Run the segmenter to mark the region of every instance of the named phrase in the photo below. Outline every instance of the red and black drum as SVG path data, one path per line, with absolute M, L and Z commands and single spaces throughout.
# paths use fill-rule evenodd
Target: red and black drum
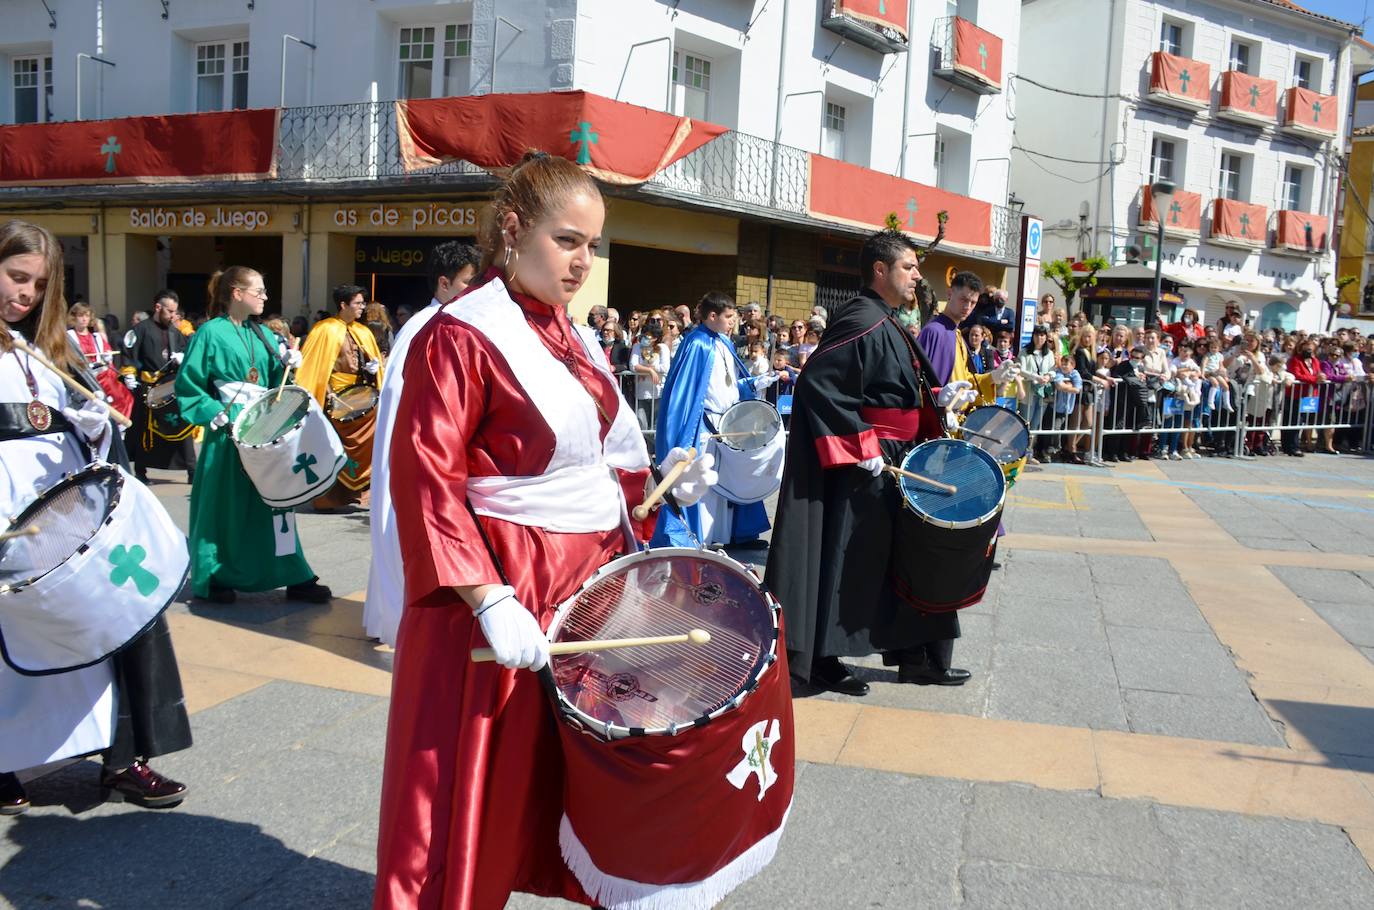
M 721 553 L 685 548 L 659 548 L 622 557 L 601 568 L 557 613 L 548 630 L 551 642 L 672 635 L 699 628 L 711 633 L 709 643 L 652 646 L 554 656 L 551 661 L 566 767 L 564 812 L 559 835 L 563 858 L 588 894 L 607 908 L 708 908 L 767 865 L 775 853 L 793 797 L 794 741 L 789 678 L 780 636 L 780 609 L 753 571 Z

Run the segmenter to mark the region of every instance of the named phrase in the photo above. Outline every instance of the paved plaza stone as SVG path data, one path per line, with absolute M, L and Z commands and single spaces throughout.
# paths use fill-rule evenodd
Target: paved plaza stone
M 1108 470 L 1052 465 L 1028 474 L 1011 495 L 999 563 L 983 603 L 964 612 L 955 661 L 975 674 L 965 687 L 902 686 L 876 655 L 854 660 L 873 692 L 865 699 L 799 692 L 796 707 L 799 763 L 793 809 L 774 864 L 725 900 L 726 908 L 1209 908 L 1374 907 L 1374 464 L 1374 459 L 1310 459 L 1135 464 Z M 0 908 L 367 908 L 370 904 L 392 652 L 366 639 L 359 625 L 369 550 L 366 514 L 300 516 L 306 557 L 337 598 L 324 606 L 285 602 L 279 592 L 244 596 L 234 606 L 177 603 L 169 612 L 186 682 L 196 746 L 154 764 L 193 788 L 184 806 L 155 813 L 105 799 L 93 760 L 26 773 L 35 808 L 25 816 L 0 820 Z M 153 488 L 184 527 L 188 487 L 167 481 Z M 927 761 L 882 751 L 884 729 Z M 567 903 L 516 895 L 510 907 L 553 910 Z M 767 547 L 731 551 L 743 561 L 763 564 Z

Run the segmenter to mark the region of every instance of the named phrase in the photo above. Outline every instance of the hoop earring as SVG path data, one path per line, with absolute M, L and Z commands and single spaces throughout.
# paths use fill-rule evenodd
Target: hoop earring
M 506 283 L 509 287 L 514 280 L 516 271 L 518 268 L 518 251 L 507 245 L 505 252 L 502 269 L 506 276 Z M 512 264 L 512 258 L 514 258 L 514 264 Z

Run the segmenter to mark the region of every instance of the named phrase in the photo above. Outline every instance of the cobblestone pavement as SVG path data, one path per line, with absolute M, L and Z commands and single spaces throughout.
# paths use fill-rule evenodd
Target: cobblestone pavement
M 959 908 L 1374 907 L 1374 502 L 1374 459 L 1315 458 L 1132 464 L 1108 470 L 1054 466 L 1029 472 L 1011 495 L 998 571 L 984 603 L 966 612 L 955 661 L 975 674 L 962 689 L 904 686 L 874 658 L 858 662 L 874 690 L 865 700 L 823 695 L 797 699 L 797 800 L 776 861 L 727 900 L 725 907 Z M 368 568 L 367 520 L 360 514 L 299 517 L 307 557 L 340 596 L 330 606 L 295 605 L 272 595 L 245 597 L 234 607 L 176 604 L 169 612 L 193 714 L 196 746 L 156 765 L 193 786 L 193 796 L 178 809 L 151 813 L 104 800 L 89 760 L 49 769 L 28 784 L 36 807 L 25 817 L 0 820 L 0 908 L 369 907 L 391 654 L 361 634 L 361 592 Z M 166 482 L 153 488 L 184 524 L 187 486 Z M 557 908 L 563 903 L 516 896 L 511 907 Z M 738 554 L 762 562 L 762 549 Z

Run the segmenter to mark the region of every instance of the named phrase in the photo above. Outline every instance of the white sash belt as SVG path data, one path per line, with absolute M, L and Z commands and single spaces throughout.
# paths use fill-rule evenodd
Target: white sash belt
M 613 469 L 604 463 L 565 467 L 539 476 L 482 476 L 468 478 L 468 498 L 478 514 L 527 526 L 534 526 L 561 533 L 583 533 L 607 531 L 621 526 L 622 500 L 620 488 Z

